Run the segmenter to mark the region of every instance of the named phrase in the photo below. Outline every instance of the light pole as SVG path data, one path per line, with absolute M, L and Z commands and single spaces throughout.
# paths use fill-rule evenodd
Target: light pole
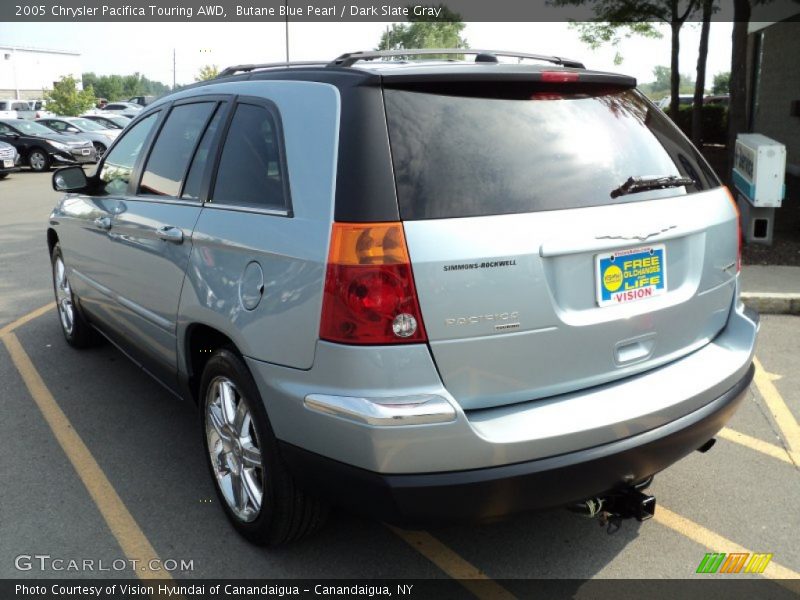
M 285 16 L 285 52 L 286 64 L 288 65 L 290 60 L 289 57 L 289 23 L 288 4 L 288 0 L 284 0 Z

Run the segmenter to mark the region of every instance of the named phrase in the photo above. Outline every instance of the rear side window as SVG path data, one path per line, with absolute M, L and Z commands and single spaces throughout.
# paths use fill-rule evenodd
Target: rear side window
M 155 142 L 148 158 L 146 167 L 139 186 L 139 193 L 166 196 L 178 196 L 183 179 L 196 146 L 216 105 L 214 102 L 200 102 L 175 106 L 170 112 Z
M 477 216 L 532 212 L 653 199 L 691 193 L 721 185 L 705 161 L 661 111 L 651 106 L 638 92 L 630 90 L 601 95 L 577 94 L 534 94 L 523 99 L 446 95 L 386 88 L 385 100 L 401 218 L 408 220 Z M 692 177 L 696 185 L 635 193 L 612 199 L 609 193 L 632 176 L 666 176 L 670 175 Z
M 226 138 L 217 172 L 212 203 L 277 210 L 286 210 L 289 206 L 281 136 L 276 111 L 264 105 L 241 103 L 236 107 Z
M 106 156 L 99 174 L 99 180 L 106 194 L 125 194 L 137 158 L 156 120 L 158 113 L 153 113 L 137 123 L 123 134 L 123 135 Z

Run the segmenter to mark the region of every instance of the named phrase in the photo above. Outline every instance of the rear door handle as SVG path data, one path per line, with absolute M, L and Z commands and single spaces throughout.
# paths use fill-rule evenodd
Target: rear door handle
M 181 229 L 173 226 L 163 226 L 156 229 L 156 234 L 159 239 L 173 243 L 180 244 L 183 242 L 183 233 Z
M 93 222 L 95 226 L 99 229 L 107 231 L 111 229 L 112 225 L 112 221 L 110 217 L 97 217 Z

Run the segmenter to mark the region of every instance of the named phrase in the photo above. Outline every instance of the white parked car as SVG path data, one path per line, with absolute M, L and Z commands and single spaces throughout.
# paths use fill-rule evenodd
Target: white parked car
M 128 102 L 113 102 L 108 104 L 100 110 L 102 113 L 119 114 L 133 118 L 137 116 L 142 109 L 140 105 Z
M 27 101 L 12 99 L 0 99 L 0 118 L 23 119 L 29 119 L 31 120 L 35 118 L 35 111 L 31 109 L 30 105 Z
M 41 124 L 56 132 L 63 134 L 72 134 L 80 138 L 90 140 L 95 148 L 98 158 L 101 158 L 105 153 L 107 149 L 118 136 L 121 131 L 120 129 L 109 129 L 91 120 L 78 117 L 46 117 L 35 121 Z

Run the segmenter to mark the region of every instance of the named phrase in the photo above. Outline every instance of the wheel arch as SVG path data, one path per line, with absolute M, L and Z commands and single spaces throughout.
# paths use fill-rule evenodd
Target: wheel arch
M 59 241 L 58 233 L 51 227 L 47 229 L 47 235 L 48 255 L 52 257 L 53 250 L 55 246 Z
M 183 338 L 183 348 L 184 352 L 183 361 L 186 375 L 189 394 L 194 402 L 198 404 L 200 382 L 205 366 L 215 351 L 221 348 L 227 348 L 242 357 L 241 353 L 231 337 L 215 327 L 199 322 L 187 325 Z

